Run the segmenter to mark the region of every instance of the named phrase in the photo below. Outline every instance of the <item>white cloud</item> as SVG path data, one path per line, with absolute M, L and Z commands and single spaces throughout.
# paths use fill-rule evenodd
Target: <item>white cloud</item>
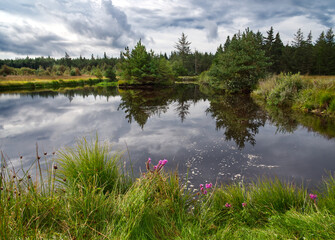
M 317 2 L 309 0 L 303 1 L 292 1 L 288 0 L 276 1 L 259 0 L 255 1 L 245 0 L 240 1 L 226 0 L 210 1 L 186 0 L 182 1 L 172 0 L 112 0 L 65 0 L 59 1 L 55 0 L 33 1 L 28 4 L 22 0 L 3 0 L 4 4 L 0 8 L 0 59 L 9 56 L 40 55 L 63 56 L 66 50 L 71 56 L 101 55 L 106 52 L 115 56 L 126 46 L 133 47 L 140 37 L 149 49 L 154 49 L 156 53 L 174 51 L 174 44 L 180 36 L 181 32 L 186 33 L 192 43 L 191 47 L 200 51 L 206 51 L 215 52 L 218 45 L 224 42 L 227 36 L 243 30 L 247 27 L 255 31 L 259 30 L 264 34 L 273 25 L 275 32 L 279 31 L 284 43 L 292 41 L 294 34 L 300 27 L 306 36 L 311 29 L 315 41 L 322 30 L 335 26 L 335 1 L 321 0 Z

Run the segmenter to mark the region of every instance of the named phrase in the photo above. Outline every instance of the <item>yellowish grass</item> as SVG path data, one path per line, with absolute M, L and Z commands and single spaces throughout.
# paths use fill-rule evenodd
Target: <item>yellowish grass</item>
M 68 80 L 81 80 L 81 79 L 85 80 L 91 78 L 95 78 L 95 76 L 88 75 L 74 76 L 43 76 L 27 75 L 21 76 L 23 75 L 9 75 L 5 77 L 1 76 L 0 79 L 0 83 L 20 82 L 37 82 L 50 81 L 57 80 L 61 79 L 65 81 Z

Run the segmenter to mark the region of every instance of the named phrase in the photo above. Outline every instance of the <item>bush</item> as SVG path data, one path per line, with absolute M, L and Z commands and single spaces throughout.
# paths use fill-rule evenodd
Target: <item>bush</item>
M 107 78 L 111 81 L 115 81 L 116 79 L 116 74 L 114 69 L 112 68 L 114 67 L 108 67 L 104 74 L 106 78 Z
M 76 76 L 76 72 L 73 68 L 70 72 L 71 77 L 72 76 Z
M 280 105 L 284 106 L 287 105 L 291 105 L 293 100 L 298 94 L 299 92 L 303 87 L 302 78 L 301 80 L 300 74 L 280 74 L 276 80 L 276 83 L 274 87 L 269 93 L 268 99 L 268 103 L 271 105 Z
M 15 68 L 9 67 L 6 65 L 2 65 L 1 69 L 0 70 L 0 74 L 4 76 L 11 75 L 15 75 L 16 73 L 16 72 Z
M 94 73 L 94 74 L 98 79 L 102 79 L 103 77 L 101 70 L 97 68 Z

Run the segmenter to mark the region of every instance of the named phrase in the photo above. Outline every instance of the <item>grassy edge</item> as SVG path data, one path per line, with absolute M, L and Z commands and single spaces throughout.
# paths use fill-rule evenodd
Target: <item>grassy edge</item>
M 79 139 L 76 147 L 64 148 L 54 155 L 39 153 L 37 148 L 36 162 L 38 170 L 33 178 L 29 172 L 18 172 L 11 168 L 3 153 L 1 158 L 0 205 L 0 238 L 5 239 L 26 238 L 113 239 L 212 239 L 233 238 L 237 239 L 254 238 L 259 239 L 296 238 L 331 239 L 335 232 L 335 180 L 331 174 L 323 183 L 319 191 L 313 190 L 276 179 L 260 179 L 250 184 L 237 183 L 212 187 L 211 183 L 203 185 L 193 193 L 180 179 L 176 172 L 164 172 L 164 166 L 168 161 L 162 160 L 155 166 L 151 164 L 151 159 L 146 162 L 147 172 L 139 178 L 131 180 L 124 166 L 121 152 L 112 152 L 108 145 L 99 142 L 97 136 L 94 140 Z M 48 171 L 40 181 L 41 155 L 48 164 Z

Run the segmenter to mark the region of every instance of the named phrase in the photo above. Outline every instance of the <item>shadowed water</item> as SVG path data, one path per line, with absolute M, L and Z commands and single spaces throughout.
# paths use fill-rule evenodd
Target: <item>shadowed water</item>
M 335 122 L 313 116 L 286 112 L 276 109 L 261 109 L 249 96 L 227 96 L 216 94 L 193 85 L 178 85 L 174 87 L 158 89 L 124 90 L 96 88 L 88 88 L 58 92 L 51 91 L 24 93 L 4 93 L 0 95 L 0 147 L 6 154 L 14 166 L 22 166 L 27 169 L 35 159 L 35 144 L 38 143 L 40 151 L 50 153 L 64 146 L 73 146 L 77 137 L 99 135 L 100 140 L 105 140 L 112 144 L 113 148 L 126 151 L 125 157 L 128 158 L 127 146 L 135 173 L 145 170 L 144 162 L 151 156 L 153 163 L 165 158 L 169 160 L 168 169 L 177 169 L 185 177 L 187 172 L 190 185 L 197 185 L 201 182 L 224 182 L 243 179 L 250 180 L 262 175 L 275 176 L 289 180 L 304 180 L 312 184 L 319 183 L 327 171 L 335 171 Z M 23 159 L 18 158 L 22 155 Z

